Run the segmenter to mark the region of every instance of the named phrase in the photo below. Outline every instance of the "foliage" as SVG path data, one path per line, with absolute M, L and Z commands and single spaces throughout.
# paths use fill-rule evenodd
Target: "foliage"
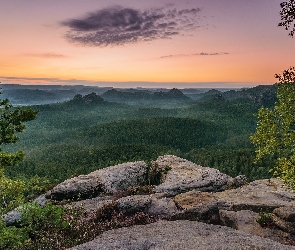
M 23 201 L 23 194 L 25 190 L 25 184 L 23 181 L 19 180 L 12 180 L 4 176 L 3 170 L 0 169 L 0 216 L 10 211 L 21 204 Z
M 61 207 L 53 205 L 52 203 L 47 203 L 44 207 L 40 206 L 37 202 L 31 202 L 24 204 L 20 210 L 22 215 L 21 218 L 22 218 L 20 223 L 23 228 L 25 228 L 29 235 L 32 240 L 37 240 L 45 236 L 47 231 L 52 231 L 65 229 L 69 226 L 67 222 L 64 218 L 65 212 Z
M 25 242 L 27 242 L 29 238 L 27 233 L 25 229 L 23 228 L 18 228 L 13 226 L 7 227 L 4 221 L 0 220 L 0 250 L 8 250 L 6 249 L 15 250 L 21 249 L 21 248 Z
M 37 112 L 29 108 L 21 109 L 20 107 L 14 108 L 12 106 L 7 99 L 0 101 L 0 145 L 5 144 L 14 143 L 18 140 L 17 133 L 21 132 L 25 129 L 25 125 L 22 123 L 35 119 Z M 1 168 L 4 168 L 8 166 L 13 165 L 17 162 L 22 160 L 23 156 L 23 152 L 19 152 L 15 154 L 9 154 L 1 151 L 0 158 Z
M 0 221 L 0 249 L 25 249 L 30 246 L 33 246 L 37 243 L 46 239 L 48 243 L 52 234 L 57 234 L 63 230 L 69 227 L 69 223 L 65 216 L 65 210 L 62 208 L 49 203 L 42 207 L 35 202 L 25 203 L 20 209 L 22 215 L 19 223 L 21 227 L 11 226 L 7 227 L 4 221 Z
M 25 189 L 24 182 L 19 180 L 12 180 L 4 176 L 4 168 L 14 165 L 18 163 L 23 159 L 24 155 L 23 151 L 19 151 L 15 153 L 11 153 L 5 152 L 0 150 L 0 216 L 4 213 L 20 205 L 23 199 L 23 193 Z M 22 132 L 25 128 L 24 122 L 26 122 L 35 119 L 37 112 L 29 108 L 22 109 L 18 107 L 19 108 L 13 108 L 9 101 L 7 99 L 3 100 L 0 100 L 0 145 L 14 143 L 18 140 L 17 133 Z
M 31 238 L 24 243 L 24 244 L 18 248 L 22 250 L 47 249 L 49 250 L 54 249 L 60 249 L 67 248 L 93 240 L 98 235 L 107 230 L 121 227 L 125 227 L 137 224 L 145 224 L 155 222 L 158 218 L 150 216 L 142 212 L 140 212 L 130 215 L 126 215 L 116 209 L 116 203 L 111 203 L 102 207 L 95 213 L 84 213 L 82 207 L 78 207 L 66 208 L 63 218 L 65 221 L 61 220 L 62 224 L 53 222 L 55 225 L 63 225 L 64 221 L 66 223 L 66 227 L 44 227 L 37 232 L 40 237 L 42 232 L 43 237 Z M 50 205 L 55 212 L 57 208 L 54 206 Z M 31 218 L 28 222 L 32 223 Z M 39 208 L 37 208 L 38 212 Z
M 295 0 L 289 0 L 285 2 L 283 2 L 280 4 L 281 8 L 280 15 L 281 13 L 281 21 L 279 24 L 279 26 L 284 26 L 286 30 L 289 30 L 290 28 L 289 36 L 293 37 L 295 33 Z
M 279 79 L 277 95 L 278 100 L 273 109 L 261 108 L 258 113 L 258 122 L 255 134 L 250 137 L 251 141 L 256 147 L 256 159 L 260 159 L 267 155 L 273 155 L 277 160 L 273 168 L 274 175 L 282 178 L 290 187 L 295 188 L 295 132 L 294 128 L 295 124 L 295 68 L 291 67 L 290 69 L 284 71 L 282 75 L 275 75 Z
M 165 106 L 160 102 L 154 102 L 152 107 L 140 102 L 132 105 L 105 102 L 89 104 L 81 102 L 77 105 L 71 102 L 48 105 L 42 105 L 34 108 L 39 110 L 38 116 L 21 136 L 21 140 L 15 145 L 7 145 L 4 149 L 10 152 L 26 147 L 26 159 L 18 165 L 5 169 L 5 174 L 13 178 L 20 178 L 20 176 L 31 178 L 37 175 L 43 178 L 47 178 L 53 183 L 58 183 L 76 174 L 85 174 L 98 169 L 128 161 L 144 160 L 148 162 L 155 159 L 160 155 L 171 154 L 186 158 L 204 166 L 217 168 L 225 171 L 233 176 L 243 173 L 250 179 L 265 178 L 269 176 L 268 172 L 256 167 L 249 160 L 253 158 L 254 152 L 249 156 L 250 151 L 254 151 L 249 140 L 249 135 L 255 131 L 256 121 L 253 115 L 263 103 L 272 107 L 276 89 L 269 86 L 261 86 L 256 88 L 237 91 L 230 91 L 230 94 L 224 93 L 222 99 L 217 99 L 213 96 L 205 101 L 198 101 L 184 105 L 166 101 Z
M 268 227 L 272 226 L 273 222 L 270 211 L 265 211 L 261 210 L 259 213 L 259 217 L 256 220 L 256 222 L 260 224 L 263 227 Z

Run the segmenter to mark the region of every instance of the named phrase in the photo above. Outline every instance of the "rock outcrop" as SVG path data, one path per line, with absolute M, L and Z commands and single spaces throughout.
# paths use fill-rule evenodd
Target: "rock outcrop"
M 137 162 L 121 164 L 103 169 L 67 180 L 53 188 L 46 196 L 39 197 L 36 201 L 42 204 L 52 201 L 63 206 L 84 208 L 85 220 L 95 214 L 114 209 L 118 213 L 131 216 L 137 213 L 143 213 L 159 221 L 151 224 L 118 229 L 105 232 L 92 241 L 72 248 L 76 250 L 113 249 L 219 249 L 295 249 L 291 245 L 295 245 L 295 197 L 294 192 L 283 185 L 282 181 L 275 179 L 258 180 L 248 183 L 244 176 L 231 177 L 215 169 L 203 167 L 175 156 L 168 155 L 160 157 L 149 166 L 143 162 Z M 13 225 L 21 216 L 13 211 L 4 217 L 8 225 Z M 146 186 L 148 183 L 154 186 Z

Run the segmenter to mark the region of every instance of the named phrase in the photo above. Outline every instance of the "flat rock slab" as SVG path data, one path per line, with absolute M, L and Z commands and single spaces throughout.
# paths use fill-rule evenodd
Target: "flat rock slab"
M 206 224 L 199 222 L 183 220 L 185 221 L 159 221 L 155 223 L 146 225 L 140 225 L 112 230 L 105 232 L 101 235 L 92 241 L 72 248 L 70 250 L 157 250 L 173 250 L 177 249 L 194 250 L 211 250 L 218 249 L 223 250 L 252 249 L 275 250 L 288 250 L 295 249 L 295 247 L 284 245 L 274 241 L 249 234 L 226 227 Z
M 98 196 L 101 192 L 107 193 L 111 193 L 116 191 L 121 190 L 127 189 L 132 186 L 147 185 L 147 164 L 142 161 L 138 162 L 131 162 L 109 167 L 95 171 L 87 175 L 82 175 L 67 180 L 61 183 L 55 187 L 51 190 L 51 197 L 53 200 L 74 199 L 85 199 L 92 198 Z
M 235 185 L 235 183 L 241 183 L 239 178 L 239 182 L 237 182 L 231 177 L 227 175 L 222 173 L 216 169 L 204 167 L 201 166 L 184 159 L 171 155 L 160 156 L 156 161 L 152 161 L 152 166 L 150 170 L 150 176 L 158 176 L 160 179 L 160 184 L 155 187 L 155 192 L 164 192 L 172 196 L 189 191 L 195 189 L 200 191 L 213 192 L 225 190 L 229 186 Z
M 274 178 L 270 179 L 258 180 L 250 183 L 239 188 L 227 190 L 222 192 L 210 193 L 206 193 L 194 190 L 186 193 L 180 194 L 174 197 L 175 203 L 181 208 L 186 210 L 199 209 L 205 206 L 212 205 L 216 206 L 220 209 L 225 210 L 237 211 L 242 210 L 251 210 L 257 212 L 268 209 L 271 211 L 280 207 L 288 207 L 295 205 L 294 196 L 294 192 L 285 187 L 280 180 Z

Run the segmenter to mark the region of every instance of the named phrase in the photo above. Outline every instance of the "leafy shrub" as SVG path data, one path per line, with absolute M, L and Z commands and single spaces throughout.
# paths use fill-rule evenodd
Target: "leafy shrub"
M 270 210 L 265 210 L 267 211 L 261 211 L 259 212 L 259 216 L 256 220 L 256 222 L 260 224 L 263 227 L 268 227 L 272 225 L 273 223 L 271 215 L 272 214 L 268 211 Z
M 4 176 L 4 170 L 0 168 L 0 195 L 1 193 L 0 202 L 0 216 L 12 210 L 22 204 L 23 200 L 23 193 L 25 190 L 25 184 L 23 181 L 19 180 L 12 180 Z
M 47 231 L 58 231 L 68 227 L 68 222 L 64 218 L 65 212 L 63 208 L 56 206 L 51 203 L 47 203 L 45 207 L 40 206 L 37 202 L 31 202 L 25 204 L 21 210 L 22 215 L 21 224 L 22 227 L 26 228 L 27 231 L 31 239 L 36 239 L 41 238 L 45 235 Z
M 13 250 L 16 249 L 20 249 L 23 244 L 29 239 L 28 235 L 25 229 L 21 228 L 11 227 L 6 227 L 6 223 L 5 222 L 1 220 L 0 223 L 0 250 L 5 250 L 9 249 Z

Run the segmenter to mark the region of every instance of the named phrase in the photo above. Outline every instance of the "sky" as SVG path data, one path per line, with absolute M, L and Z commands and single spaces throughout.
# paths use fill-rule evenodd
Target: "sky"
M 21 84 L 75 84 L 120 87 L 176 87 L 180 88 L 209 87 L 245 87 L 275 83 L 274 75 L 294 65 L 295 53 L 295 38 L 291 38 L 283 27 L 277 27 L 280 20 L 280 3 L 284 0 L 123 0 L 0 0 L 0 81 L 4 84 L 14 83 Z

